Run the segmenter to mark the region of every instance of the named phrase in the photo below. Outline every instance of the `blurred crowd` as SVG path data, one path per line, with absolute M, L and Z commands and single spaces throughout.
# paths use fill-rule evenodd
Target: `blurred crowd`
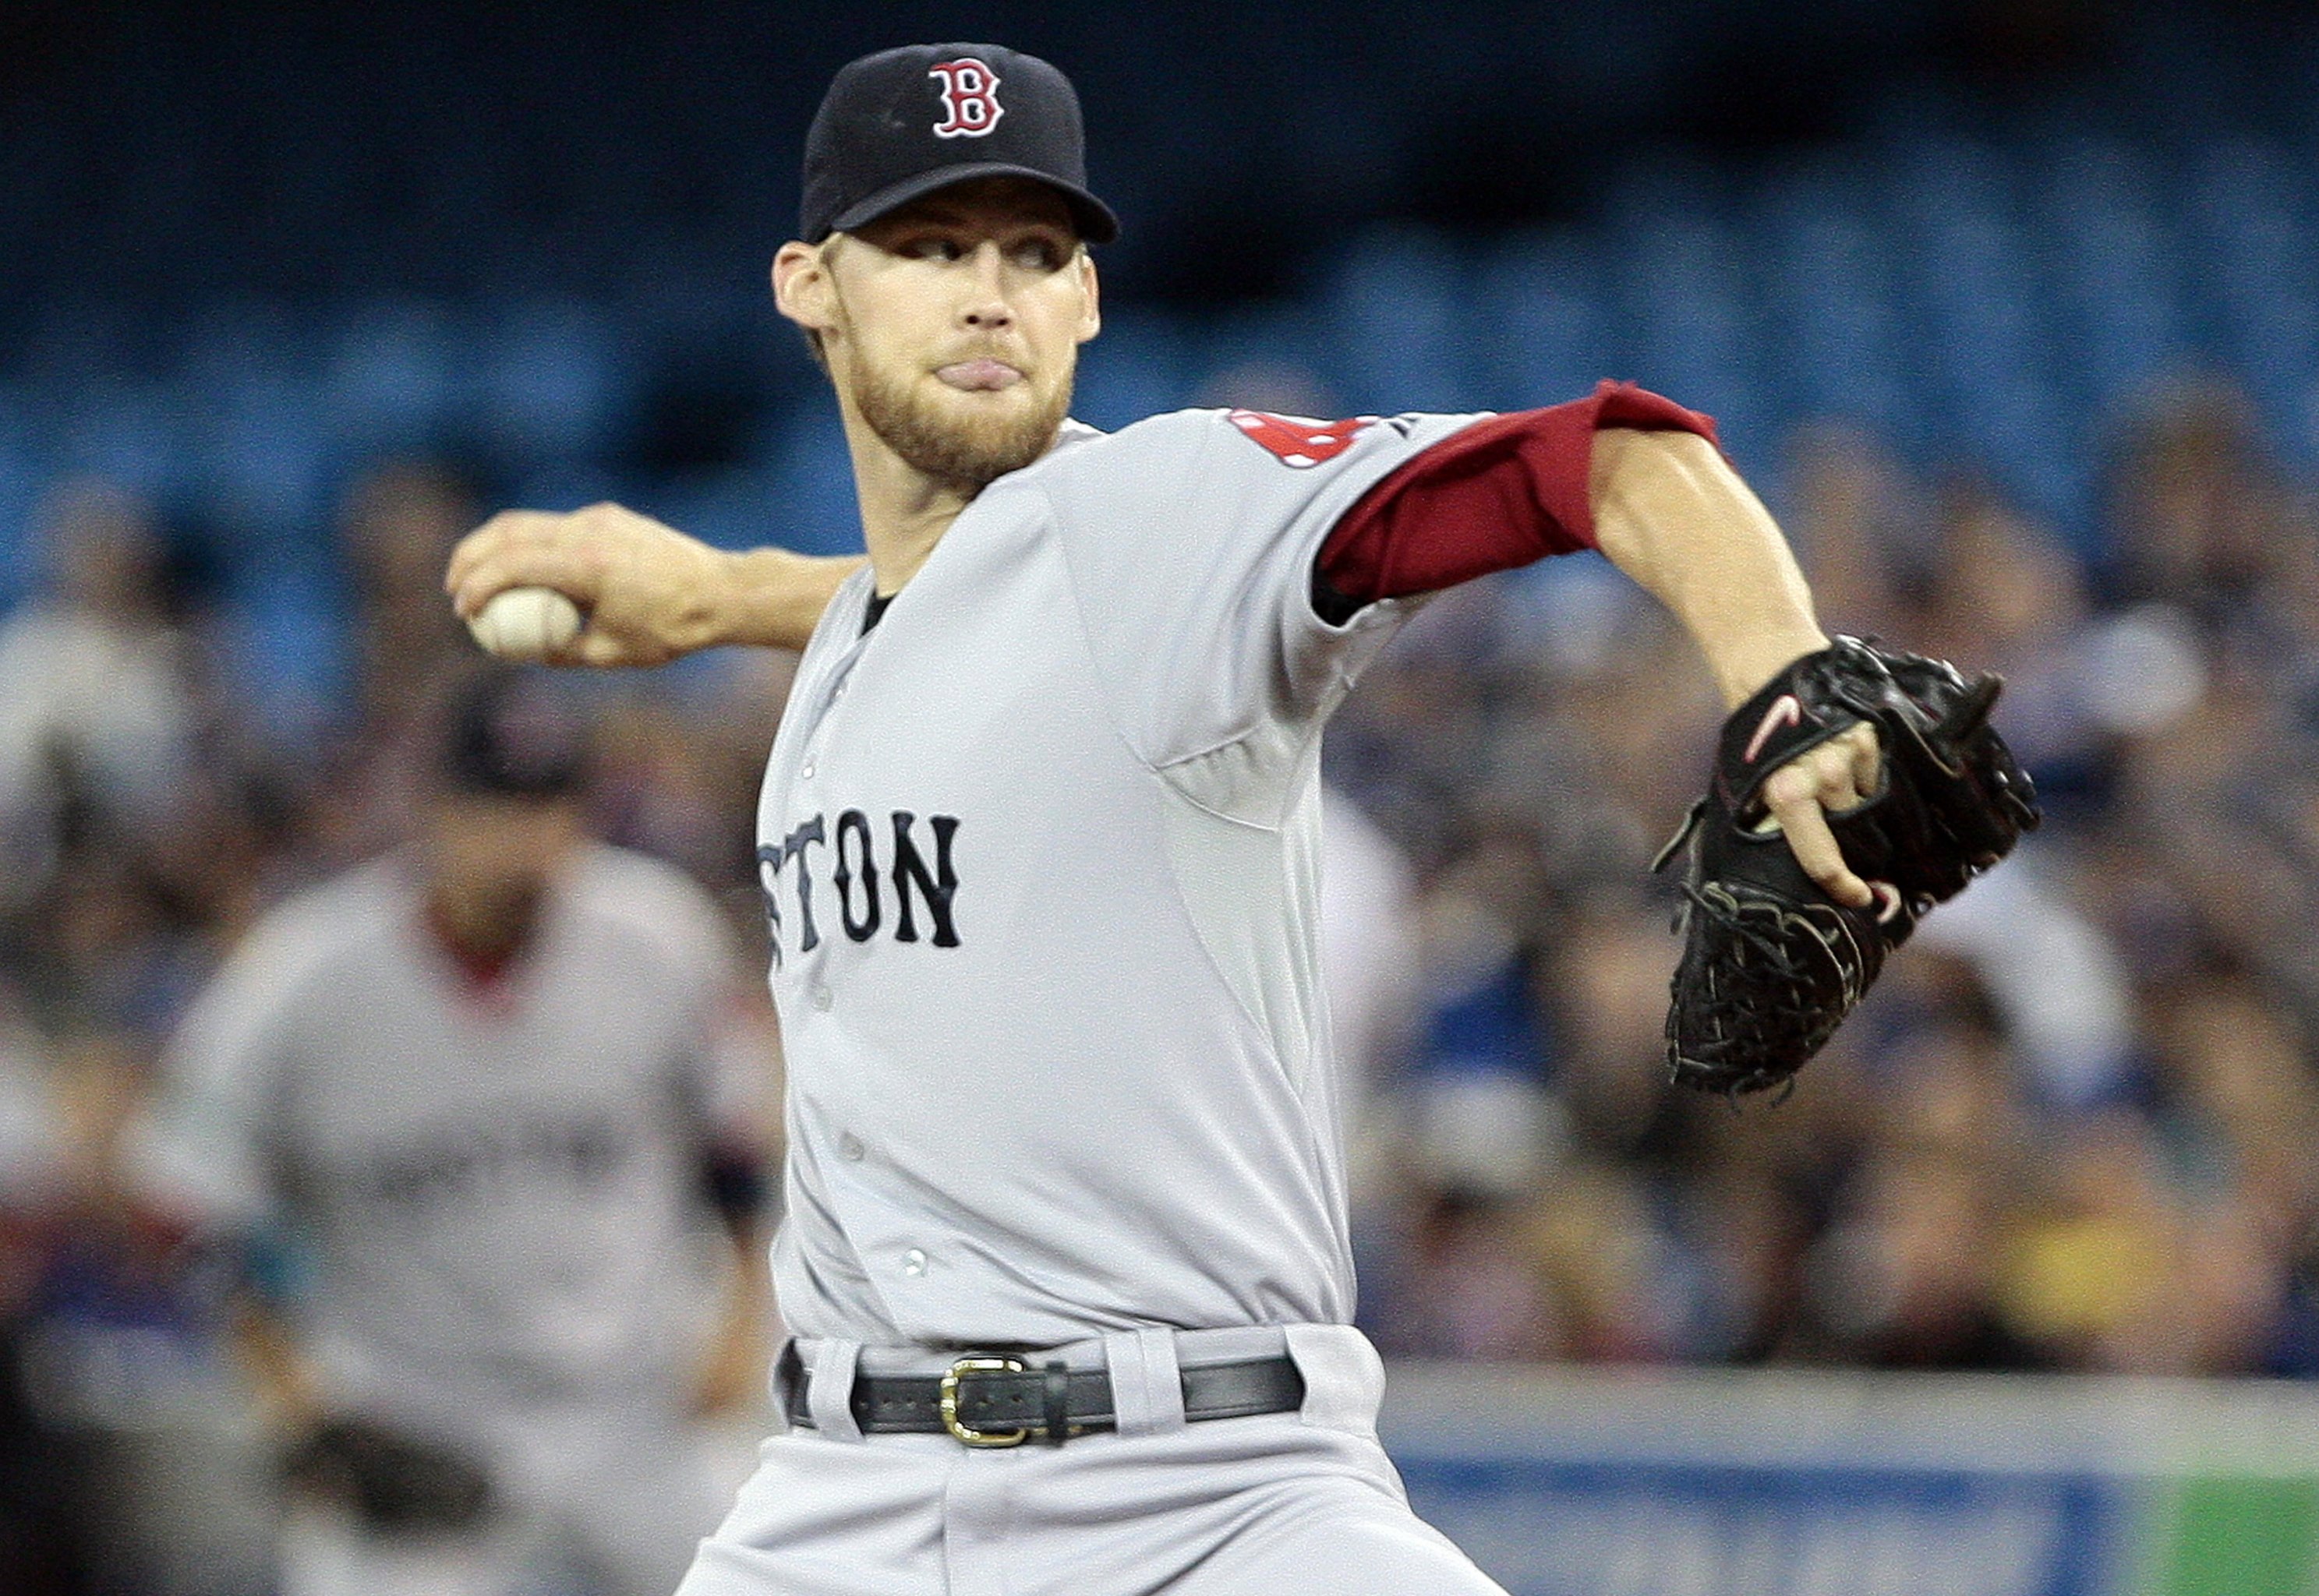
M 2008 678 L 1999 722 L 2042 786 L 2050 822 L 2003 870 L 1935 915 L 1785 1104 L 1690 1099 L 1665 1088 L 1659 1066 L 1674 891 L 1647 867 L 1693 796 L 1719 712 L 1688 641 L 1598 559 L 1568 559 L 1441 596 L 1375 669 L 1331 728 L 1329 950 L 1340 1038 L 1360 1086 L 1353 1121 L 1363 1321 L 1390 1357 L 2278 1375 L 2319 1373 L 2319 519 L 2231 388 L 2201 382 L 2161 390 L 2119 428 L 2107 473 L 2105 563 L 2092 569 L 1981 481 L 1908 470 L 1867 437 L 1832 428 L 1796 438 L 1781 508 L 1832 629 L 1880 636 Z M 185 1459 L 262 1450 L 224 1335 L 233 1282 L 139 1170 L 135 1127 L 171 1032 L 192 996 L 266 907 L 404 839 L 445 692 L 476 659 L 438 584 L 447 548 L 486 509 L 477 487 L 437 463 L 383 462 L 344 494 L 334 536 L 354 605 L 342 699 L 286 713 L 220 633 L 152 509 L 104 482 L 60 483 L 41 508 L 42 596 L 0 620 L 0 1588 L 227 1590 L 266 1530 Z M 689 870 L 724 905 L 750 957 L 761 949 L 748 824 L 790 662 L 737 654 L 582 685 L 598 733 L 593 829 Z M 174 1583 L 129 1578 L 163 1537 Z

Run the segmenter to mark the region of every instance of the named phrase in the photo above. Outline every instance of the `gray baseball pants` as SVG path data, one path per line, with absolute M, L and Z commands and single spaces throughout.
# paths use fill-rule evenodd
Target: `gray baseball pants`
M 1111 1367 L 1121 1429 L 1050 1445 L 976 1450 L 943 1435 L 860 1435 L 844 1400 L 857 1366 L 885 1374 L 940 1374 L 947 1357 L 861 1350 L 849 1342 L 800 1342 L 817 1427 L 770 1438 L 730 1516 L 701 1546 L 678 1596 L 1505 1596 L 1461 1551 L 1415 1516 L 1374 1430 L 1384 1371 L 1367 1340 L 1347 1326 L 1299 1326 L 1251 1330 L 1124 1332 L 1039 1356 Z M 1299 1411 L 1186 1423 L 1177 1376 L 1178 1362 L 1224 1361 L 1285 1351 L 1296 1360 L 1308 1389 Z

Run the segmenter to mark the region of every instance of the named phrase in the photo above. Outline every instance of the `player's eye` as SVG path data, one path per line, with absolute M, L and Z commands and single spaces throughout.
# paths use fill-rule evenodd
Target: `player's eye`
M 903 240 L 897 252 L 909 258 L 949 262 L 962 258 L 965 250 L 956 239 L 937 235 L 921 235 Z
M 1031 237 L 1017 242 L 1011 251 L 1016 264 L 1023 268 L 1045 273 L 1056 272 L 1066 263 L 1069 252 L 1060 241 L 1048 237 Z

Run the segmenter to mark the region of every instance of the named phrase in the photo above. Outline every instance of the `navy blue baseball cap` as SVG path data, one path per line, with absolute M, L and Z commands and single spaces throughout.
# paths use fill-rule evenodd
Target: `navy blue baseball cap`
M 567 695 L 541 672 L 498 667 L 481 670 L 453 691 L 447 703 L 439 767 L 445 786 L 454 793 L 546 800 L 574 796 L 585 790 L 590 761 L 588 727 Z
M 995 45 L 955 43 L 899 47 L 855 59 L 837 72 L 814 119 L 806 141 L 799 237 L 809 244 L 866 223 L 940 188 L 981 177 L 1018 176 L 1046 184 L 1068 202 L 1082 239 L 1105 244 L 1118 236 L 1116 217 L 1087 187 L 1083 126 L 1078 97 L 1066 76 L 1045 60 Z

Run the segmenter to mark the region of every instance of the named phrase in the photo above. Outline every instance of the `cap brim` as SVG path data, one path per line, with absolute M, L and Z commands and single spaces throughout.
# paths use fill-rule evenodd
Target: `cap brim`
M 987 177 L 1013 176 L 1037 182 L 1057 192 L 1069 203 L 1080 236 L 1089 243 L 1106 244 L 1117 239 L 1118 221 L 1109 208 L 1087 191 L 1040 170 L 1015 164 L 994 162 L 946 167 L 898 182 L 870 195 L 837 215 L 829 224 L 829 231 L 853 230 L 925 195 L 959 184 Z

